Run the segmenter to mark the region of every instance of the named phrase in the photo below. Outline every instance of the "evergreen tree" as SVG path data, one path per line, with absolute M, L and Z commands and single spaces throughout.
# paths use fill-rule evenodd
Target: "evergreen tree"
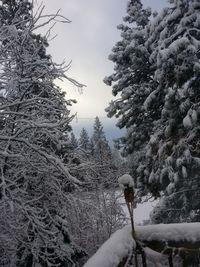
M 131 171 L 134 178 L 140 185 L 142 193 L 145 194 L 146 186 L 144 180 L 146 179 L 145 168 L 145 156 L 144 149 L 149 140 L 150 135 L 152 134 L 154 125 L 153 122 L 160 118 L 160 102 L 164 100 L 155 101 L 150 105 L 145 101 L 157 85 L 157 81 L 152 78 L 154 73 L 154 66 L 150 63 L 151 50 L 147 49 L 145 45 L 148 39 L 149 34 L 146 30 L 151 12 L 150 8 L 144 9 L 140 0 L 135 1 L 128 1 L 127 14 L 123 21 L 130 23 L 117 26 L 121 31 L 122 40 L 117 43 L 113 49 L 112 53 L 109 57 L 115 64 L 114 68 L 115 72 L 104 80 L 105 84 L 112 86 L 112 93 L 117 99 L 111 102 L 109 106 L 106 110 L 109 117 L 116 116 L 118 119 L 117 126 L 120 128 L 126 127 L 127 131 L 126 135 L 118 140 L 117 146 L 122 149 L 122 153 L 125 157 L 130 154 L 134 164 L 131 164 Z M 146 105 L 148 105 L 148 109 L 144 109 Z M 139 164 L 141 168 L 137 168 Z
M 98 117 L 96 117 L 95 120 L 94 125 L 94 129 L 93 134 L 91 139 L 93 148 L 93 156 L 98 163 L 102 164 L 106 162 L 108 161 L 106 160 L 111 160 L 111 152 L 110 147 L 104 133 L 102 124 L 101 123 Z
M 90 140 L 87 132 L 84 127 L 81 131 L 79 139 L 79 147 L 86 152 L 88 152 L 90 149 Z
M 97 179 L 96 183 L 99 183 L 105 186 L 112 186 L 117 183 L 116 176 L 116 169 L 114 165 L 112 156 L 111 149 L 107 140 L 105 134 L 103 130 L 103 127 L 98 117 L 96 117 L 95 120 L 94 125 L 94 129 L 93 134 L 91 138 L 91 150 L 94 164 L 94 170 L 93 179 Z
M 68 215 L 63 212 L 66 200 L 70 201 L 65 194 L 65 187 L 79 185 L 79 180 L 72 176 L 67 165 L 63 163 L 57 152 L 61 146 L 64 133 L 69 129 L 70 116 L 67 106 L 71 102 L 65 100 L 64 95 L 54 82 L 55 78 L 66 78 L 63 66 L 56 65 L 46 53 L 47 39 L 34 31 L 54 20 L 56 16 L 49 16 L 48 21 L 37 24 L 42 15 L 42 9 L 34 16 L 31 2 L 19 0 L 5 0 L 0 2 L 0 60 L 1 64 L 0 83 L 1 96 L 0 101 L 0 119 L 1 123 L 0 132 L 0 164 L 1 168 L 0 185 L 0 241 L 1 245 L 0 266 L 34 266 L 38 263 L 42 266 L 72 266 L 78 257 L 82 254 L 71 241 L 66 224 Z
M 71 136 L 70 140 L 70 144 L 69 144 L 71 149 L 73 150 L 77 148 L 78 146 L 78 141 L 75 136 L 73 132 L 71 132 L 71 134 L 70 138 Z
M 118 98 L 116 100 L 112 101 L 107 109 L 108 115 L 110 117 L 115 115 L 118 119 L 117 126 L 121 128 L 125 127 L 127 130 L 126 135 L 118 140 L 118 147 L 123 149 L 121 153 L 125 156 L 132 154 L 134 164 L 131 165 L 131 173 L 137 183 L 141 176 L 144 177 L 144 164 L 145 157 L 144 148 L 148 141 L 153 128 L 153 121 L 159 117 L 159 113 L 152 111 L 152 109 L 145 110 L 144 103 L 149 94 L 154 90 L 156 83 L 152 78 L 153 72 L 154 70 L 150 62 L 150 52 L 145 46 L 148 36 L 146 29 L 151 13 L 150 9 L 144 9 L 140 0 L 136 1 L 128 1 L 127 14 L 123 21 L 130 23 L 117 26 L 121 31 L 122 40 L 116 44 L 112 51 L 114 52 L 109 57 L 115 64 L 114 68 L 115 72 L 104 80 L 108 85 L 112 85 L 112 94 Z M 152 103 L 158 111 L 159 105 L 159 101 Z M 138 170 L 138 163 L 141 166 Z M 144 186 L 141 190 L 144 192 Z
M 146 18 L 141 20 L 141 13 L 149 15 L 148 10 L 144 11 L 139 1 L 128 1 L 128 15 L 124 20 L 133 23 L 132 27 L 122 26 L 122 40 L 114 47 L 111 59 L 115 64 L 115 73 L 106 79 L 106 83 L 113 86 L 113 95 L 121 94 L 121 98 L 112 102 L 107 110 L 110 116 L 115 115 L 119 118 L 118 126 L 128 128 L 128 135 L 122 140 L 125 145 L 125 152 L 130 153 L 134 151 L 133 158 L 141 152 L 143 156 L 138 162 L 135 167 L 137 175 L 137 185 L 144 194 L 151 192 L 154 196 L 165 195 L 155 213 L 154 222 L 173 221 L 177 216 L 179 221 L 198 221 L 200 203 L 197 196 L 200 184 L 199 173 L 199 103 L 199 38 L 199 1 L 193 0 L 171 0 L 171 7 L 165 9 L 157 16 L 150 21 Z
M 165 197 L 162 201 L 163 209 L 159 206 L 152 217 L 154 221 L 175 221 L 177 217 L 181 221 L 200 221 L 200 202 L 197 193 L 200 187 L 199 173 L 200 169 L 199 158 L 199 123 L 200 109 L 199 86 L 200 85 L 199 74 L 200 70 L 199 65 L 200 54 L 199 31 L 200 1 L 178 0 L 176 1 L 171 1 L 172 7 L 165 9 L 157 19 L 150 25 L 148 30 L 154 33 L 147 43 L 147 47 L 152 49 L 151 62 L 157 68 L 153 78 L 158 81 L 159 85 L 155 90 L 156 94 L 164 94 L 164 102 L 162 106 L 162 113 L 161 120 L 157 121 L 155 125 L 154 134 L 151 139 L 147 148 L 147 160 L 148 164 L 147 171 L 150 175 L 149 182 L 157 184 L 159 189 L 165 193 Z M 162 218 L 159 214 L 163 213 Z
M 109 59 L 115 63 L 114 73 L 103 80 L 108 85 L 112 86 L 112 94 L 117 97 L 117 100 L 112 101 L 106 110 L 109 117 L 116 116 L 118 120 L 117 126 L 121 128 L 125 127 L 127 128 L 127 132 L 126 136 L 120 139 L 120 141 L 124 149 L 124 153 L 128 154 L 140 149 L 148 139 L 148 137 L 152 127 L 152 119 L 149 112 L 144 112 L 143 104 L 148 94 L 152 91 L 155 84 L 151 76 L 152 72 L 149 60 L 149 52 L 144 45 L 147 38 L 145 31 L 145 27 L 149 20 L 151 13 L 150 9 L 143 9 L 141 2 L 137 0 L 138 1 L 129 1 L 127 8 L 127 15 L 124 19 L 125 22 L 129 22 L 130 26 L 123 24 L 119 25 L 118 27 L 121 31 L 122 40 L 116 43 L 109 58 Z

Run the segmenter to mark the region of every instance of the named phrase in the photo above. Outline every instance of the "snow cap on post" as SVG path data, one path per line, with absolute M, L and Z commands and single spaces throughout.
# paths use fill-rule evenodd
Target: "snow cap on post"
M 128 174 L 125 174 L 119 178 L 118 181 L 120 186 L 124 192 L 124 196 L 128 210 L 130 215 L 132 230 L 132 234 L 133 238 L 135 238 L 135 234 L 134 221 L 133 217 L 134 201 L 134 181 L 132 177 Z
M 134 181 L 132 177 L 128 174 L 126 174 L 122 175 L 121 177 L 119 177 L 118 181 L 121 189 L 125 190 L 126 189 L 130 188 L 134 188 Z

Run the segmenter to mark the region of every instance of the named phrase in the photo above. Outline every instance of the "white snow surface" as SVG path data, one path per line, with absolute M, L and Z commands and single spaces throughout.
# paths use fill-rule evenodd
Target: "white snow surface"
M 134 187 L 134 181 L 132 177 L 128 174 L 126 174 L 122 175 L 121 177 L 119 177 L 118 181 L 121 189 L 124 189 L 128 187 L 128 188 L 133 187 Z
M 122 259 L 128 255 L 135 244 L 135 242 L 132 237 L 131 233 L 131 229 L 129 225 L 127 226 L 126 226 L 122 229 L 115 232 L 99 249 L 85 264 L 83 267 L 113 267 L 118 265 Z
M 122 229 L 115 232 L 99 249 L 87 262 L 83 267 L 115 267 L 121 262 L 124 257 L 128 256 L 128 255 L 135 244 L 131 234 L 131 226 L 127 225 Z M 136 235 L 139 240 L 143 240 L 150 241 L 154 240 L 165 241 L 186 241 L 193 242 L 200 241 L 200 223 L 182 223 L 178 224 L 163 224 L 140 226 L 136 226 Z M 152 251 L 154 253 L 158 252 Z
M 136 234 L 139 239 L 142 240 L 153 241 L 151 240 L 169 241 L 167 240 L 174 241 L 184 241 L 193 242 L 200 241 L 200 223 L 178 223 L 176 224 L 160 224 L 154 225 L 140 226 L 136 227 Z

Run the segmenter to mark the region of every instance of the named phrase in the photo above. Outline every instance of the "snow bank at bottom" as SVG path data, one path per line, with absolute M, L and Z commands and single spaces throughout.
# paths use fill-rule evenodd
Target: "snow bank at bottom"
M 121 262 L 124 257 L 128 256 L 132 249 L 135 245 L 135 242 L 132 237 L 131 232 L 131 227 L 128 225 L 122 229 L 115 232 L 99 249 L 88 261 L 83 267 L 115 267 Z M 136 235 L 139 240 L 151 241 L 155 240 L 160 241 L 187 241 L 192 243 L 195 242 L 200 241 L 200 223 L 182 223 L 178 224 L 160 224 L 156 225 L 136 226 Z M 147 258 L 149 261 L 154 260 L 150 266 L 165 266 L 163 261 L 160 265 L 157 260 L 157 265 L 154 261 L 159 259 L 160 254 L 148 248 L 145 248 L 145 252 L 147 253 Z
M 129 226 L 125 226 L 124 228 L 115 232 L 99 249 L 88 261 L 83 267 L 110 267 L 117 266 L 123 258 L 127 256 L 135 245 L 135 242 L 132 237 L 131 231 L 131 227 Z

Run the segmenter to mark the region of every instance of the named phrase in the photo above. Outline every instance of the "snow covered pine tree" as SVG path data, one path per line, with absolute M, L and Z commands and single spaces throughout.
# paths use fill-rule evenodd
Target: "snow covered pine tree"
M 93 148 L 93 155 L 98 162 L 99 160 L 99 163 L 103 163 L 103 162 L 107 161 L 108 157 L 110 160 L 111 156 L 111 151 L 107 140 L 105 134 L 103 130 L 103 127 L 98 117 L 96 117 L 95 120 L 93 128 L 94 128 L 93 134 L 91 140 L 92 140 Z
M 124 20 L 130 22 L 132 27 L 122 26 L 122 41 L 117 43 L 110 58 L 115 64 L 115 73 L 105 79 L 106 84 L 113 85 L 113 95 L 121 93 L 121 97 L 110 104 L 107 110 L 109 116 L 115 115 L 119 117 L 118 126 L 128 128 L 128 134 L 122 141 L 125 145 L 125 153 L 142 153 L 143 159 L 136 171 L 136 186 L 145 194 L 150 191 L 154 196 L 165 195 L 152 217 L 155 222 L 200 221 L 200 203 L 198 195 L 200 184 L 199 173 L 200 169 L 199 138 L 199 121 L 200 113 L 199 86 L 200 82 L 199 78 L 200 40 L 199 34 L 200 28 L 200 2 L 195 0 L 170 0 L 171 5 L 150 21 L 147 20 L 150 14 L 149 9 L 143 9 L 140 1 L 128 1 L 128 15 Z
M 0 266 L 21 266 L 19 267 L 38 266 L 72 266 L 78 258 L 82 254 L 71 241 L 66 226 L 67 214 L 62 213 L 65 202 L 70 201 L 64 191 L 65 186 L 75 186 L 79 184 L 78 180 L 70 174 L 69 168 L 61 161 L 56 152 L 62 143 L 63 133 L 69 129 L 69 123 L 71 119 L 67 106 L 71 102 L 65 100 L 64 95 L 54 82 L 55 78 L 68 78 L 64 73 L 67 68 L 53 63 L 50 56 L 46 54 L 48 31 L 47 36 L 43 37 L 35 32 L 39 28 L 60 18 L 66 22 L 70 21 L 58 14 L 44 17 L 42 5 L 33 15 L 33 6 L 29 1 L 17 0 L 2 0 L 0 4 L 0 62 L 1 66 L 0 79 L 0 119 L 1 123 L 0 132 L 0 260 Z
M 199 63 L 200 57 L 200 2 L 193 0 L 177 0 L 171 2 L 171 7 L 164 9 L 158 17 L 148 26 L 147 31 L 150 37 L 146 43 L 147 50 L 151 49 L 151 54 L 150 61 L 155 70 L 154 77 L 158 84 L 153 93 L 157 100 L 159 95 L 162 96 L 163 102 L 160 102 L 161 112 L 160 120 L 154 123 L 155 128 L 146 150 L 149 178 L 148 183 L 158 184 L 159 189 L 164 192 L 165 196 L 152 216 L 154 222 L 165 222 L 200 221 L 200 200 L 198 196 L 200 185 L 199 173 L 200 171 L 199 129 L 200 113 L 200 101 L 199 94 L 200 78 L 199 80 L 200 67 Z M 156 101 L 149 96 L 147 110 L 151 103 Z
M 90 148 L 90 141 L 89 136 L 85 128 L 84 127 L 81 131 L 80 136 L 78 141 L 80 149 L 83 150 L 87 155 L 91 149 Z
M 108 186 L 114 183 L 116 184 L 117 182 L 116 177 L 114 173 L 114 165 L 113 163 L 111 149 L 105 135 L 102 124 L 98 117 L 96 117 L 95 120 L 93 128 L 94 128 L 93 134 L 91 138 L 91 143 L 92 147 L 91 150 L 94 161 L 96 165 L 96 181 L 100 184 L 105 185 L 103 186 Z
M 71 148 L 72 149 L 76 149 L 78 146 L 78 141 L 75 136 L 73 132 L 72 131 L 70 135 L 71 139 L 70 137 L 70 143 L 69 144 Z
M 150 122 L 152 121 L 149 117 L 147 113 L 142 113 L 144 101 L 154 85 L 154 81 L 152 80 L 150 71 L 151 69 L 149 61 L 149 53 L 144 44 L 146 40 L 145 27 L 149 20 L 151 13 L 149 9 L 146 10 L 142 9 L 142 5 L 139 0 L 135 1 L 129 1 L 127 8 L 128 15 L 124 18 L 124 22 L 130 22 L 130 27 L 121 23 L 118 27 L 122 32 L 121 34 L 122 40 L 118 42 L 113 49 L 109 59 L 115 63 L 114 73 L 103 80 L 108 85 L 113 86 L 112 92 L 114 96 L 118 96 L 117 100 L 112 101 L 107 109 L 109 118 L 115 115 L 119 119 L 117 125 L 121 128 L 125 126 L 128 130 L 127 136 L 121 139 L 122 145 L 124 145 L 125 154 L 130 153 L 139 148 L 144 144 L 149 135 Z
M 118 98 L 111 102 L 109 106 L 106 110 L 109 117 L 116 116 L 118 120 L 117 126 L 121 128 L 125 127 L 128 130 L 126 136 L 120 138 L 118 146 L 123 148 L 123 153 L 126 157 L 130 153 L 134 163 L 131 167 L 133 176 L 137 181 L 137 176 L 143 176 L 143 171 L 144 167 L 140 167 L 140 172 L 138 175 L 137 170 L 139 163 L 143 162 L 144 154 L 144 148 L 149 139 L 149 137 L 152 132 L 153 123 L 154 119 L 157 119 L 157 112 L 145 111 L 143 105 L 143 104 L 148 96 L 154 89 L 156 82 L 152 78 L 153 70 L 149 61 L 150 53 L 145 47 L 145 43 L 148 37 L 146 33 L 146 25 L 148 24 L 151 13 L 150 8 L 144 10 L 140 0 L 135 1 L 128 1 L 127 10 L 127 15 L 124 19 L 124 23 L 128 22 L 129 24 L 122 24 L 117 27 L 121 30 L 122 40 L 116 43 L 109 58 L 109 59 L 115 63 L 114 73 L 103 80 L 108 85 L 112 86 L 112 94 Z M 158 108 L 158 101 L 153 104 Z

